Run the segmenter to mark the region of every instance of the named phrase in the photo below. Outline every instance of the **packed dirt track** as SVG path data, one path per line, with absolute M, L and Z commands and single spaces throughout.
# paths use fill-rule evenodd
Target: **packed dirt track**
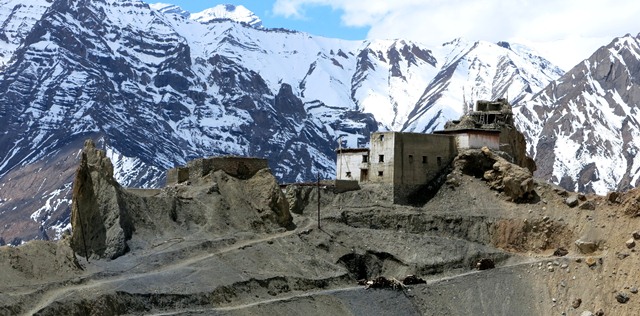
M 640 259 L 634 240 L 640 237 L 640 191 L 604 196 L 582 196 L 536 180 L 531 195 L 517 203 L 486 180 L 456 167 L 427 203 L 417 206 L 395 205 L 385 186 L 363 185 L 360 190 L 336 193 L 329 187 L 289 186 L 286 193 L 272 188 L 276 181 L 266 170 L 239 177 L 222 170 L 213 171 L 200 180 L 171 185 L 159 190 L 128 190 L 109 179 L 108 165 L 88 155 L 85 180 L 90 179 L 91 190 L 79 191 L 74 211 L 84 222 L 104 220 L 104 227 L 84 226 L 58 242 L 33 241 L 15 248 L 0 247 L 0 314 L 7 315 L 321 315 L 579 315 L 636 315 L 640 309 Z M 427 282 L 390 288 L 373 288 L 359 283 L 379 277 L 402 280 L 410 274 Z M 82 209 L 82 205 L 98 205 L 99 212 Z

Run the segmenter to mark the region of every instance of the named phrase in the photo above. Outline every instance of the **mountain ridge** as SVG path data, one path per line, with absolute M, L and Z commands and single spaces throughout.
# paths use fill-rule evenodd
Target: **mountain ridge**
M 562 75 L 562 71 L 529 49 L 514 43 L 468 42 L 460 38 L 437 48 L 403 40 L 352 41 L 331 39 L 288 30 L 258 28 L 226 19 L 204 24 L 191 20 L 182 9 L 173 6 L 163 13 L 139 1 L 92 2 L 57 0 L 33 28 L 13 57 L 13 62 L 0 73 L 0 117 L 10 123 L 0 129 L 0 145 L 8 154 L 0 157 L 0 180 L 13 189 L 0 192 L 0 218 L 15 208 L 25 209 L 21 218 L 30 220 L 31 238 L 41 236 L 35 231 L 48 231 L 47 236 L 58 235 L 68 222 L 68 202 L 50 203 L 65 198 L 64 193 L 71 180 L 70 173 L 61 170 L 38 177 L 40 183 L 30 185 L 39 193 L 37 199 L 9 200 L 11 195 L 18 196 L 18 178 L 33 178 L 26 165 L 46 161 L 63 169 L 62 157 L 72 157 L 86 138 L 93 138 L 114 162 L 116 179 L 126 186 L 160 186 L 163 182 L 164 170 L 196 157 L 227 154 L 267 157 L 276 176 L 283 182 L 307 181 L 318 176 L 329 178 L 335 175 L 335 149 L 340 138 L 343 147 L 366 146 L 370 132 L 380 130 L 398 130 L 410 132 L 431 132 L 468 110 L 473 100 L 507 97 L 526 105 L 536 92 Z M 5 229 L 0 235 L 12 240 L 18 230 Z
M 530 152 L 539 163 L 538 175 L 557 183 L 568 189 L 604 194 L 611 190 L 625 190 L 638 186 L 640 163 L 635 154 L 639 148 L 633 139 L 640 135 L 638 105 L 640 101 L 640 79 L 637 74 L 640 66 L 640 36 L 627 35 L 615 39 L 609 44 L 600 48 L 589 57 L 541 91 L 529 102 L 516 109 L 519 127 L 526 133 L 529 140 Z

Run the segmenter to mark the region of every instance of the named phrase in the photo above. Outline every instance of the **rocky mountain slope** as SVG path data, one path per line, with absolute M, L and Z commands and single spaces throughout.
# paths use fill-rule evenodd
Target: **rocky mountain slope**
M 464 111 L 462 102 L 504 96 L 525 100 L 546 83 L 563 73 L 538 56 L 515 44 L 455 41 L 434 49 L 403 40 L 347 41 L 318 37 L 294 31 L 262 28 L 252 14 L 226 6 L 192 15 L 174 6 L 146 4 L 137 0 L 103 1 L 58 0 L 29 2 L 28 9 L 12 0 L 2 5 L 2 48 L 4 65 L 0 74 L 0 178 L 0 222 L 0 237 L 15 244 L 22 239 L 58 237 L 69 226 L 70 192 L 74 164 L 84 140 L 92 137 L 113 161 L 116 179 L 125 186 L 157 186 L 163 183 L 163 170 L 195 157 L 230 154 L 266 157 L 280 182 L 292 182 L 335 176 L 335 149 L 340 138 L 349 148 L 366 144 L 370 132 L 380 129 L 430 131 L 441 127 L 448 118 L 456 118 Z M 240 23 L 229 20 L 250 17 Z
M 515 204 L 506 186 L 515 166 L 501 159 L 499 171 L 492 166 L 496 157 L 489 151 L 471 150 L 457 157 L 446 182 L 423 207 L 393 205 L 390 192 L 382 186 L 370 185 L 354 191 L 335 193 L 330 187 L 290 186 L 285 200 L 268 168 L 242 177 L 219 169 L 161 189 L 125 189 L 112 178 L 113 167 L 105 154 L 87 141 L 74 186 L 74 233 L 58 242 L 33 241 L 18 247 L 0 247 L 0 313 L 13 315 L 134 314 L 235 315 L 275 313 L 279 315 L 347 315 L 376 314 L 429 315 L 636 315 L 640 307 L 638 276 L 639 253 L 635 251 L 640 225 L 639 191 L 605 197 L 577 195 L 527 176 L 528 195 Z M 368 286 L 358 280 L 378 280 Z
M 628 35 L 615 39 L 609 44 L 600 48 L 588 58 L 546 87 L 529 101 L 515 109 L 518 126 L 528 139 L 531 153 L 538 165 L 538 176 L 559 184 L 568 189 L 584 192 L 596 192 L 602 195 L 611 190 L 626 190 L 640 185 L 640 159 L 637 154 L 640 148 L 638 141 L 640 134 L 640 114 L 638 106 L 640 102 L 640 34 L 636 36 Z
M 529 49 L 521 45 L 502 42 L 495 44 L 484 42 L 467 43 L 459 39 L 452 42 L 444 44 L 442 48 L 450 52 L 441 60 L 443 64 L 438 72 L 428 84 L 424 92 L 407 118 L 402 128 L 403 131 L 416 132 L 430 132 L 443 126 L 448 120 L 455 119 L 467 110 L 472 110 L 476 100 L 495 100 L 499 98 L 507 98 L 511 104 L 519 104 L 529 100 L 533 94 L 538 92 L 549 84 L 549 79 L 554 79 L 563 74 L 561 70 Z
M 37 0 L 29 1 L 7 0 L 1 0 L 0 5 L 0 70 L 3 70 L 9 62 L 17 48 L 21 45 L 33 27 L 54 0 Z

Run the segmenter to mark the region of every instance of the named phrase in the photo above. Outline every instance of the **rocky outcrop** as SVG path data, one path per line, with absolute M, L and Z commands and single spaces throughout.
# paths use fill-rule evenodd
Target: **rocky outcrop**
M 286 187 L 285 195 L 289 203 L 289 212 L 297 214 L 302 214 L 304 209 L 308 205 L 310 200 L 310 196 L 312 192 L 315 188 L 311 186 L 295 185 L 291 185 Z
M 486 180 L 492 189 L 505 193 L 509 199 L 516 202 L 528 199 L 532 196 L 534 189 L 534 182 L 532 173 L 528 169 L 509 162 L 485 147 L 480 150 L 467 150 L 458 155 L 454 161 L 455 172 L 460 172 Z
M 220 183 L 220 189 L 227 199 L 234 199 L 242 201 L 247 201 L 253 210 L 257 212 L 262 221 L 267 221 L 272 222 L 284 227 L 290 227 L 292 224 L 292 218 L 289 209 L 289 203 L 280 188 L 275 178 L 271 173 L 269 169 L 262 169 L 249 179 L 243 180 L 237 179 L 233 182 L 227 181 Z
M 123 189 L 114 178 L 112 164 L 103 151 L 96 148 L 92 141 L 88 139 L 85 143 L 74 184 L 72 206 L 72 222 L 73 232 L 71 243 L 73 250 L 82 256 L 113 259 L 126 253 L 129 248 L 127 241 L 133 238 L 134 231 L 140 240 L 155 239 L 182 238 L 189 235 L 202 234 L 203 238 L 245 231 L 266 233 L 293 226 L 289 205 L 275 178 L 267 167 L 238 173 L 236 165 L 244 166 L 251 161 L 237 157 L 223 157 L 209 159 L 221 168 L 203 168 L 207 160 L 197 159 L 182 168 L 189 174 L 188 181 L 173 184 L 161 190 Z
M 73 233 L 71 239 L 71 245 L 75 252 L 85 257 L 115 258 L 125 253 L 128 248 L 126 241 L 131 238 L 133 230 L 133 224 L 123 207 L 121 199 L 122 189 L 113 176 L 113 167 L 110 160 L 106 157 L 105 152 L 96 148 L 92 140 L 87 140 L 84 145 L 80 165 L 77 170 L 73 188 L 71 223 L 73 228 Z

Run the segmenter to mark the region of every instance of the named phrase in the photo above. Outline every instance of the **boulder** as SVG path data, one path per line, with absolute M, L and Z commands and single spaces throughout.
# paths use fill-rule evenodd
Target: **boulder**
M 628 302 L 629 300 L 630 299 L 628 294 L 621 292 L 620 292 L 615 295 L 615 298 L 619 303 L 624 304 Z
M 613 191 L 614 192 L 609 192 L 606 197 L 607 201 L 611 203 L 619 203 L 620 201 L 620 193 Z
M 560 247 L 556 249 L 553 254 L 554 256 L 558 256 L 560 257 L 565 256 L 569 253 L 567 249 L 562 247 Z
M 577 246 L 581 253 L 586 254 L 592 253 L 599 249 L 598 248 L 598 243 L 594 241 L 581 239 L 579 239 L 575 241 L 575 245 Z
M 628 239 L 625 243 L 625 246 L 629 249 L 634 248 L 636 244 L 634 239 L 632 238 Z
M 495 268 L 495 264 L 493 260 L 489 258 L 483 258 L 476 263 L 476 269 L 479 270 L 486 270 Z
M 621 260 L 625 259 L 631 255 L 628 253 L 615 252 L 617 253 L 615 254 L 617 258 Z
M 565 204 L 570 207 L 574 207 L 578 205 L 579 204 L 579 200 L 577 196 L 572 195 L 572 196 L 567 197 L 565 200 Z
M 574 299 L 572 303 L 572 307 L 575 309 L 579 308 L 582 302 L 583 301 L 579 298 L 575 298 L 577 299 Z
M 594 210 L 596 209 L 596 205 L 595 202 L 590 200 L 583 203 L 579 206 L 579 209 L 586 210 Z
M 486 171 L 484 177 L 490 184 L 493 189 L 499 190 L 503 190 L 506 195 L 515 201 L 521 200 L 527 198 L 534 188 L 534 183 L 532 175 L 528 169 L 518 166 L 507 161 L 503 158 L 496 155 L 489 151 L 485 146 L 482 150 L 485 155 L 489 156 L 496 161 L 493 165 L 492 170 Z

